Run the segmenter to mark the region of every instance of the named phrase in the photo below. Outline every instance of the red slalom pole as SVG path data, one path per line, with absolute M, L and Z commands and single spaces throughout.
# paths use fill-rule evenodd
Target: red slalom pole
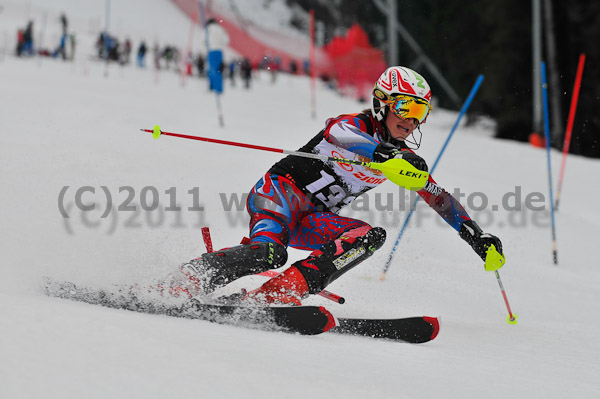
M 558 210 L 559 201 L 562 185 L 567 157 L 570 145 L 575 114 L 578 101 L 579 92 L 581 85 L 582 76 L 586 55 L 583 53 L 580 54 L 574 86 L 565 136 L 563 147 L 563 155 L 560 174 L 557 191 L 555 210 Z
M 197 12 L 194 12 L 189 32 L 188 41 L 185 54 L 181 55 L 180 65 L 181 71 L 181 85 L 185 87 L 185 80 L 186 80 L 185 76 L 188 70 L 188 66 L 192 63 L 193 58 L 192 53 L 193 42 L 194 36 L 194 32 L 197 21 Z
M 202 227 L 201 229 L 203 238 L 207 251 L 207 253 L 212 253 L 213 251 L 213 246 L 209 228 L 207 227 Z

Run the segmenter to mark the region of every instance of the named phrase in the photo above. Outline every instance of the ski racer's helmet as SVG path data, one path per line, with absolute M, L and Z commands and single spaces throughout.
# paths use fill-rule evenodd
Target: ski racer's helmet
M 412 118 L 416 118 L 420 124 L 425 122 L 431 110 L 431 90 L 426 80 L 418 73 L 406 67 L 398 66 L 394 66 L 385 70 L 376 83 L 373 90 L 371 108 L 373 116 L 380 122 L 384 121 L 386 114 L 389 110 L 398 116 L 405 119 Z

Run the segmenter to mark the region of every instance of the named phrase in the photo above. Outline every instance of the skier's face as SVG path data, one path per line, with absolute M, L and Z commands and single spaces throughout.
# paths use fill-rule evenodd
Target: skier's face
M 417 119 L 413 118 L 405 119 L 395 115 L 393 112 L 387 112 L 385 122 L 388 129 L 392 137 L 397 140 L 404 141 L 417 127 L 419 123 Z

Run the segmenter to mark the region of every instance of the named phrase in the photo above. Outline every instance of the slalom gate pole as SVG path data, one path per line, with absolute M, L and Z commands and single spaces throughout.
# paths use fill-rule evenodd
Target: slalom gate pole
M 195 28 L 197 21 L 197 17 L 198 12 L 194 12 L 189 32 L 187 45 L 186 48 L 186 53 L 182 56 L 180 62 L 181 74 L 181 85 L 185 86 L 186 81 L 186 77 L 188 65 L 188 60 L 191 65 L 193 59 L 192 52 L 194 33 Z
M 200 13 L 201 21 L 203 25 L 205 33 L 205 43 L 207 52 L 206 61 L 207 63 L 209 57 L 210 49 L 208 33 L 208 28 L 206 24 L 206 16 L 204 6 L 202 0 L 198 0 L 198 4 Z M 217 113 L 220 127 L 224 127 L 224 119 L 223 112 L 220 99 L 220 94 L 215 91 L 216 99 Z
M 517 317 L 516 315 L 512 313 L 507 297 L 504 287 L 500 278 L 500 276 L 498 270 L 495 270 L 495 272 L 496 278 L 498 283 L 505 303 L 508 313 L 507 319 L 507 323 L 512 324 L 516 324 L 517 322 Z
M 209 227 L 202 227 L 201 229 L 204 242 L 208 253 L 213 252 L 213 245 Z M 345 303 L 345 299 L 338 295 L 330 292 L 326 290 L 322 290 L 318 295 L 337 303 L 341 304 Z M 264 272 L 258 274 L 258 275 L 268 277 L 274 277 L 280 274 L 273 270 L 269 270 Z
M 551 223 L 553 246 L 553 261 L 556 266 L 558 264 L 557 253 L 556 231 L 554 205 L 552 181 L 551 157 L 550 142 L 550 133 L 548 109 L 548 97 L 547 90 L 546 69 L 545 62 L 541 62 L 542 89 L 543 99 L 544 121 L 544 125 L 546 144 L 549 190 L 552 225 Z
M 466 113 L 484 78 L 484 76 L 480 74 L 477 79 L 462 107 L 460 112 L 450 132 L 431 169 L 430 173 L 433 173 L 459 124 L 462 118 Z M 380 279 L 381 281 L 385 280 L 387 271 L 388 271 L 400 241 L 404 233 L 415 210 L 420 197 L 417 197 L 413 203 L 391 251 L 389 255 Z
M 555 206 L 555 211 L 558 212 L 559 202 L 563 180 L 567 156 L 569 151 L 573 125 L 578 101 L 579 92 L 581 85 L 582 75 L 586 56 L 584 53 L 580 54 L 574 86 L 572 96 L 568 120 L 563 147 L 563 154 L 557 190 Z
M 314 11 L 312 8 L 309 12 L 310 18 L 310 35 L 309 64 L 310 71 L 311 89 L 311 115 L 312 119 L 316 119 L 316 68 L 315 45 L 315 26 Z
M 47 20 L 48 12 L 44 11 L 42 18 L 42 27 L 41 34 L 39 38 L 38 48 L 43 48 L 46 29 Z M 42 62 L 42 57 L 38 55 L 37 60 L 38 58 L 38 66 L 41 66 Z

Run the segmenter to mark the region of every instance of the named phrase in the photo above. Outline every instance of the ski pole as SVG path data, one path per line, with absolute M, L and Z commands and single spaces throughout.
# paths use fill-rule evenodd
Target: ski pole
M 457 128 L 463 116 L 467 111 L 484 78 L 484 75 L 479 75 L 464 104 L 455 123 L 450 132 L 446 140 L 435 161 L 430 173 L 433 173 L 444 152 L 447 147 L 449 142 Z M 389 255 L 383 271 L 380 280 L 385 280 L 386 274 L 390 266 L 395 253 L 401 239 L 415 210 L 420 197 L 417 197 L 413 203 L 391 251 Z
M 296 156 L 340 163 L 364 166 L 381 171 L 387 179 L 404 188 L 409 190 L 418 191 L 424 187 L 429 177 L 429 173 L 419 170 L 407 161 L 403 159 L 396 158 L 388 160 L 382 163 L 374 162 L 366 162 L 335 157 L 319 154 L 295 151 L 244 143 L 197 136 L 187 135 L 162 131 L 157 124 L 153 129 L 140 129 L 141 131 L 152 133 L 154 138 L 157 139 L 162 135 L 170 136 L 213 143 L 247 148 Z
M 551 226 L 553 245 L 553 261 L 556 266 L 558 264 L 555 218 L 552 179 L 551 159 L 550 144 L 550 132 L 548 110 L 548 103 L 547 86 L 545 62 L 541 62 L 542 89 L 543 97 L 544 121 L 544 126 L 546 142 L 548 175 L 549 189 L 551 213 L 551 219 L 552 223 Z
M 513 314 L 510 307 L 504 287 L 499 274 L 498 270 L 495 270 L 495 274 L 506 306 L 508 313 L 507 319 L 507 323 L 512 324 L 516 324 L 517 322 L 517 315 Z
M 508 311 L 507 323 L 512 324 L 517 324 L 517 316 L 512 313 L 510 306 L 508 302 L 507 296 L 498 271 L 506 262 L 505 256 L 496 249 L 495 245 L 491 245 L 487 250 L 484 266 L 486 271 L 494 271 L 506 306 Z
M 577 69 L 576 78 L 574 85 L 569 114 L 563 147 L 563 154 L 559 179 L 558 183 L 555 207 L 555 211 L 558 211 L 559 201 L 562 185 L 565 167 L 570 144 L 574 120 L 578 99 L 585 59 L 585 54 L 580 54 L 579 61 Z

